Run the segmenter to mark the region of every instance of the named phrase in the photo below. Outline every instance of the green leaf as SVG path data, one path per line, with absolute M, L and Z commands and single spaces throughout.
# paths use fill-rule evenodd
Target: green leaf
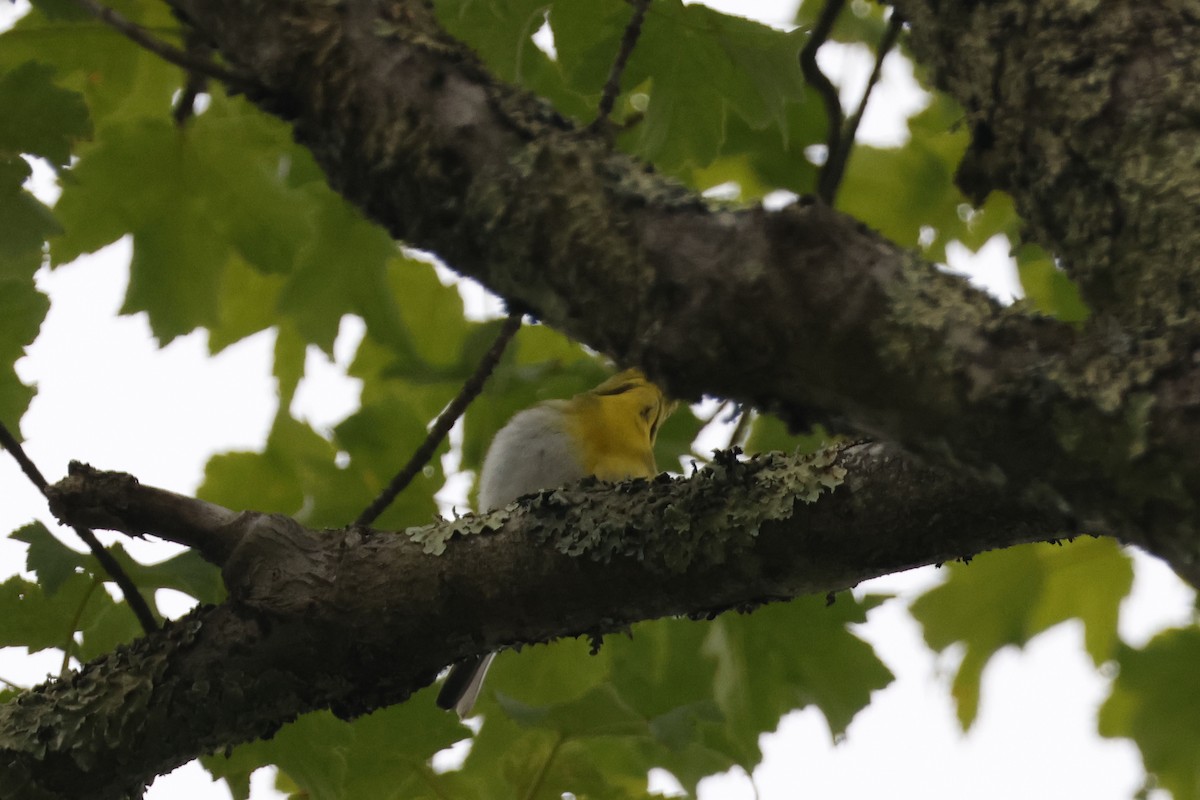
M 1119 671 L 1110 695 L 1099 712 L 1099 732 L 1104 737 L 1133 739 L 1140 750 L 1147 770 L 1154 775 L 1159 786 L 1168 790 L 1175 800 L 1197 800 L 1200 796 L 1200 719 L 1195 712 L 1200 705 L 1200 675 L 1195 667 L 1200 661 L 1200 628 L 1164 630 L 1142 649 L 1122 648 L 1117 657 Z
M 41 522 L 34 522 L 19 529 L 11 534 L 9 538 L 29 544 L 26 555 L 26 568 L 37 575 L 38 582 L 47 596 L 53 596 L 68 578 L 80 571 L 87 556 L 68 547 L 51 534 Z
M 161 120 L 147 120 L 101 129 L 95 144 L 64 177 L 64 191 L 56 208 L 66 233 L 51 243 L 53 263 L 63 263 L 132 232 L 134 249 L 124 313 L 146 311 L 156 336 L 163 342 L 201 326 L 217 330 L 216 349 L 266 326 L 265 314 L 274 310 L 272 299 L 250 307 L 248 291 L 284 292 L 281 282 L 247 275 L 246 265 L 265 275 L 291 272 L 317 235 L 309 221 L 313 192 L 291 186 L 283 166 L 293 151 L 281 127 L 242 103 L 217 102 L 182 132 Z M 225 310 L 220 301 L 232 298 L 234 302 Z M 336 319 L 345 310 L 334 308 Z
M 429 264 L 410 259 L 393 259 L 387 264 L 388 299 L 394 298 L 394 305 L 402 314 L 404 350 L 414 349 L 425 374 L 430 371 L 427 365 L 446 367 L 458 364 L 467 336 L 474 326 L 464 321 L 462 300 L 455 286 L 443 284 Z M 389 342 L 374 331 L 380 326 L 371 322 L 386 314 L 389 318 L 395 312 L 381 308 L 377 316 L 364 314 L 373 338 L 385 344 Z
M 55 69 L 47 64 L 28 62 L 0 76 L 0 154 L 18 155 L 22 153 L 42 156 L 54 165 L 65 166 L 69 161 L 74 140 L 87 138 L 91 132 L 88 110 L 80 93 L 58 87 L 53 80 Z
M 310 342 L 331 354 L 342 316 L 347 313 L 360 313 L 376 339 L 406 353 L 408 349 L 400 314 L 387 283 L 387 265 L 398 256 L 396 245 L 383 229 L 365 220 L 354 208 L 324 187 L 313 187 L 307 191 L 314 210 L 312 236 L 298 255 L 298 264 L 283 289 L 279 301 L 280 310 L 291 318 L 297 330 Z
M 858 144 L 851 153 L 838 199 L 838 208 L 874 227 L 902 247 L 924 246 L 923 255 L 933 260 L 944 260 L 944 246 L 965 223 L 959 208 L 970 210 L 970 205 L 953 183 L 954 173 L 969 142 L 969 135 L 965 128 L 955 124 L 962 112 L 951 101 L 938 96 L 930 106 L 910 121 L 911 138 L 902 148 L 879 148 Z M 922 231 L 928 229 L 934 237 L 922 239 Z
M 737 763 L 719 732 L 724 728 L 725 718 L 716 696 L 717 666 L 715 661 L 702 655 L 711 624 L 671 619 L 635 625 L 631 637 L 608 637 L 602 651 L 612 666 L 612 680 L 624 699 L 649 720 L 651 740 L 659 746 L 652 749 L 643 744 L 648 761 L 673 773 L 687 791 L 694 793 L 696 786 L 703 777 L 729 769 Z
M 0 647 L 26 646 L 30 653 L 53 647 L 61 648 L 73 645 L 72 634 L 91 619 L 85 613 L 94 596 L 107 595 L 95 580 L 86 575 L 78 574 L 67 578 L 52 596 L 39 585 L 15 576 L 0 585 Z
M 570 704 L 603 684 L 607 678 L 607 665 L 605 659 L 591 654 L 589 642 L 583 638 L 560 640 L 550 644 L 522 648 L 520 652 L 502 651 L 491 668 L 479 702 L 479 710 L 486 714 L 494 708 L 505 713 L 520 706 L 546 708 Z M 494 694 L 505 697 L 505 701 L 496 707 Z
M 95 144 L 87 149 L 72 169 L 62 175 L 63 191 L 55 210 L 66 232 L 51 243 L 52 262 L 57 265 L 69 262 L 84 253 L 93 252 L 160 217 L 164 208 L 173 208 L 179 200 L 175 194 L 187 188 L 178 184 L 182 144 L 178 133 L 161 119 L 122 125 L 101 131 Z M 139 187 L 135 193 L 128 190 L 130 185 Z
M 46 238 L 62 231 L 51 210 L 22 187 L 31 172 L 29 165 L 20 157 L 6 157 L 0 154 L 0 219 L 4 220 L 4 228 L 0 230 L 0 281 L 11 279 L 33 286 L 33 275 L 43 262 L 43 250 Z
M 772 126 L 754 128 L 736 114 L 728 117 L 720 157 L 705 167 L 671 173 L 700 191 L 729 181 L 736 182 L 740 188 L 739 202 L 750 202 L 758 200 L 775 189 L 785 189 L 801 194 L 812 193 L 816 182 L 816 168 L 804 151 L 811 145 L 824 142 L 826 127 L 824 108 L 809 94 L 787 106 L 783 130 Z M 625 141 L 635 133 L 629 132 L 621 141 Z
M 78 623 L 80 634 L 79 642 L 72 647 L 72 655 L 82 664 L 111 652 L 121 645 L 129 643 L 143 634 L 143 629 L 127 603 L 114 601 L 107 591 L 99 588 L 89 597 L 85 610 Z
M 967 565 L 947 565 L 948 580 L 916 600 L 911 609 L 914 618 L 922 625 L 927 644 L 938 652 L 959 641 L 965 645 L 965 655 L 952 684 L 960 722 L 966 730 L 976 718 L 983 670 L 992 656 L 1005 645 L 1023 646 L 1036 635 L 1068 619 L 1079 618 L 1085 626 L 1085 645 L 1097 665 L 1112 657 L 1118 644 L 1117 629 L 1119 605 L 1132 586 L 1132 568 L 1129 559 L 1111 539 L 1083 539 L 1064 547 L 1038 544 L 985 553 Z
M 206 603 L 217 603 L 225 596 L 219 569 L 206 561 L 194 551 L 188 551 L 155 564 L 146 565 L 134 560 L 119 543 L 105 549 L 140 590 L 151 608 L 157 610 L 154 601 L 154 590 L 166 588 L 180 591 Z M 40 523 L 34 522 L 11 534 L 10 538 L 28 544 L 26 567 L 37 575 L 39 584 L 48 596 L 52 596 L 72 575 L 83 574 L 111 583 L 112 578 L 92 554 L 74 550 L 54 536 Z
M 892 678 L 867 645 L 845 629 L 848 624 L 862 622 L 877 598 L 857 603 L 848 595 L 830 608 L 818 597 L 765 607 L 749 615 L 725 614 L 709 624 L 666 619 L 634 626 L 632 637 L 609 636 L 597 656 L 589 655 L 586 642 L 574 640 L 503 654 L 496 663 L 477 708 L 485 719 L 463 771 L 484 797 L 519 796 L 539 778 L 541 797 L 557 797 L 566 790 L 581 795 L 585 786 L 597 796 L 642 796 L 646 772 L 655 765 L 671 771 L 690 792 L 702 778 L 739 764 L 750 770 L 759 762 L 758 737 L 774 729 L 784 713 L 814 703 L 824 712 L 834 732 L 843 731 L 853 716 Z
M 208 463 L 198 497 L 235 509 L 252 509 L 291 515 L 310 527 L 341 527 L 353 521 L 383 489 L 424 437 L 426 419 L 413 413 L 412 406 L 394 397 L 367 404 L 336 429 L 336 445 L 315 433 L 311 428 L 282 414 L 277 417 L 262 453 L 231 453 L 214 456 Z M 437 510 L 431 495 L 442 482 L 440 464 L 436 457 L 375 523 L 380 528 L 400 528 L 429 521 Z
M 645 735 L 649 732 L 646 720 L 623 703 L 621 698 L 611 686 L 601 684 L 573 701 L 549 707 L 535 707 L 497 692 L 497 700 L 506 715 L 522 726 L 549 730 L 564 738 L 579 738 L 583 737 Z
M 204 559 L 197 552 L 189 550 L 160 562 L 148 565 L 135 561 L 119 543 L 106 548 L 142 593 L 146 600 L 157 613 L 157 606 L 154 600 L 154 592 L 159 589 L 172 589 L 191 596 L 201 603 L 214 604 L 225 600 L 225 589 L 219 568 Z M 83 565 L 92 574 L 111 580 L 90 555 Z
M 410 398 L 398 396 L 364 402 L 360 410 L 335 428 L 335 443 L 350 456 L 349 465 L 341 472 L 346 480 L 341 495 L 319 490 L 316 494 L 317 509 L 323 511 L 329 524 L 345 524 L 354 519 L 373 498 L 379 495 L 426 437 L 427 416 L 418 414 Z M 432 518 L 437 510 L 430 497 L 442 483 L 440 456 L 447 450 L 448 444 L 443 442 L 428 463 L 408 487 L 374 524 L 379 527 L 402 528 L 408 525 L 423 524 Z M 366 491 L 353 492 L 351 481 L 357 477 Z
M 31 0 L 31 5 L 49 19 L 61 19 L 79 21 L 90 20 L 91 16 L 87 10 L 72 0 Z
M 152 121 L 101 133 L 97 147 L 89 151 L 64 178 L 64 192 L 55 208 L 66 232 L 50 244 L 53 261 L 59 264 L 97 249 L 132 231 L 135 236 L 129 286 L 122 313 L 147 312 L 153 333 L 164 343 L 197 327 L 216 325 L 222 274 L 230 255 L 226 239 L 215 225 L 206 193 L 213 191 L 214 174 L 198 161 L 186 138 L 163 121 Z M 130 192 L 127 186 L 136 184 L 138 191 Z
M 291 129 L 281 121 L 266 115 L 242 99 L 232 100 L 217 93 L 207 110 L 190 122 L 186 135 L 193 162 L 198 166 L 196 181 L 204 186 L 206 212 L 241 257 L 256 270 L 265 275 L 290 273 L 296 268 L 303 246 L 321 234 L 314 229 L 314 192 L 324 198 L 335 197 L 323 179 L 318 185 L 303 187 L 292 184 L 296 174 L 305 174 L 312 156 L 293 142 Z
M 606 82 L 626 28 L 632 16 L 631 6 L 618 0 L 557 0 L 550 7 L 549 21 L 554 37 L 556 57 L 569 86 L 584 95 L 598 99 Z M 625 74 L 622 81 L 627 89 L 638 81 Z
M 111 27 L 75 9 L 67 11 L 75 3 L 57 1 L 36 3 L 33 11 L 16 22 L 12 29 L 0 34 L 0 70 L 9 70 L 29 61 L 36 61 L 53 66 L 57 70 L 58 84 L 83 94 L 96 127 L 109 120 L 129 120 L 142 116 L 164 117 L 170 108 L 172 96 L 182 83 L 183 71 L 127 39 Z M 115 0 L 106 4 L 126 18 L 168 39 L 180 26 L 166 5 L 145 0 Z
M 633 131 L 635 153 L 672 173 L 709 166 L 721 152 L 733 117 L 753 131 L 772 127 L 767 135 L 786 144 L 789 112 L 803 97 L 803 82 L 795 63 L 803 43 L 801 34 L 781 32 L 743 18 L 722 14 L 700 5 L 685 5 L 675 0 L 650 5 L 640 35 L 621 79 L 624 91 L 646 91 L 650 97 L 644 119 Z M 614 0 L 560 0 L 553 5 L 550 16 L 557 55 L 568 85 L 585 95 L 599 98 L 632 12 L 628 5 Z
M 749 453 L 756 453 L 773 451 L 794 452 L 798 450 L 805 453 L 813 452 L 832 438 L 824 428 L 818 425 L 811 432 L 797 434 L 789 431 L 786 424 L 773 415 L 763 414 L 755 418 L 744 449 Z
M 24 348 L 35 339 L 49 306 L 49 300 L 32 285 L 32 281 L 0 280 L 0 420 L 15 430 L 35 392 L 18 378 L 13 365 L 24 353 Z
M 134 232 L 129 285 L 121 313 L 131 315 L 141 311 L 147 312 L 152 331 L 162 345 L 199 327 L 214 327 L 220 322 L 219 299 L 224 269 L 229 259 L 228 245 L 205 221 L 205 205 L 197 197 L 178 198 L 162 209 L 162 215 Z
M 500 78 L 526 87 L 553 104 L 559 112 L 581 122 L 590 121 L 596 112 L 596 99 L 587 97 L 568 85 L 559 64 L 546 55 L 531 39 L 544 23 L 547 10 L 556 4 L 550 0 L 436 0 L 434 6 L 441 22 L 449 33 L 471 45 L 494 73 Z
M 327 712 L 310 713 L 284 727 L 270 739 L 239 746 L 227 756 L 209 756 L 200 760 L 215 778 L 225 778 L 235 798 L 243 800 L 249 796 L 249 776 L 254 770 L 267 764 L 275 764 L 313 800 L 354 800 L 365 797 L 374 800 L 402 800 L 426 797 L 444 781 L 426 764 L 428 758 L 470 733 L 455 717 L 436 707 L 429 692 L 418 694 L 404 704 L 383 709 L 349 723 L 337 719 Z
M 1062 270 L 1055 265 L 1052 258 L 1036 245 L 1024 244 L 1016 250 L 1018 273 L 1028 302 L 1040 312 L 1066 322 L 1084 322 L 1091 312 L 1082 300 L 1077 286 Z
M 297 514 L 305 503 L 307 484 L 332 467 L 336 453 L 331 444 L 302 423 L 280 414 L 276 419 L 263 451 L 259 453 L 240 452 L 215 455 L 207 463 L 203 482 L 197 491 L 197 497 L 238 511 L 251 509 L 268 513 Z
M 829 36 L 830 41 L 846 43 L 865 43 L 874 51 L 883 34 L 885 26 L 884 15 L 886 6 L 861 0 L 851 0 L 838 16 Z M 822 0 L 802 0 L 795 14 L 794 23 L 807 32 L 813 28 L 827 4 Z
M 718 156 L 726 136 L 727 118 L 731 111 L 756 130 L 771 125 L 783 127 L 789 105 L 801 100 L 804 82 L 795 64 L 804 41 L 799 33 L 785 33 L 742 18 L 725 15 L 700 5 L 684 5 L 676 0 L 654 4 L 648 11 L 639 44 L 629 60 L 627 86 L 650 80 L 650 98 L 640 130 L 637 154 L 671 171 L 685 165 L 706 166 Z
M 776 728 L 783 713 L 812 704 L 822 711 L 835 737 L 843 733 L 855 715 L 869 703 L 871 694 L 891 683 L 892 674 L 875 655 L 871 647 L 847 630 L 847 625 L 865 622 L 866 612 L 883 598 L 868 598 L 860 603 L 844 593 L 830 606 L 822 597 L 808 597 L 764 607 L 748 615 L 724 614 L 715 622 L 705 643 L 704 653 L 717 661 L 716 699 L 727 721 L 725 732 L 730 754 L 749 771 L 761 760 L 757 737 Z
M 306 355 L 306 345 L 302 338 L 291 325 L 281 324 L 278 329 L 274 353 L 274 374 L 278 383 L 279 405 L 279 414 L 287 414 L 292 403 L 299 383 L 304 374 Z
M 235 253 L 227 263 L 221 277 L 215 322 L 209 325 L 209 351 L 215 354 L 244 338 L 271 327 L 279 321 L 277 302 L 285 281 L 284 276 L 261 273 Z M 300 374 L 295 376 L 297 382 L 303 373 L 303 361 L 300 362 Z M 277 348 L 276 359 L 280 356 Z M 303 342 L 299 343 L 303 352 Z
M 691 454 L 691 446 L 702 427 L 702 423 L 695 415 L 689 406 L 681 404 L 660 428 L 654 447 L 655 461 L 659 471 L 679 472 L 681 458 L 687 460 Z

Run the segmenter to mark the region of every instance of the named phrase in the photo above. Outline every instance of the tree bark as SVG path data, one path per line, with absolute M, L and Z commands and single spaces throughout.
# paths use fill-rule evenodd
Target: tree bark
M 887 445 L 865 444 L 805 457 L 763 456 L 743 463 L 728 455 L 693 477 L 607 485 L 594 481 L 534 496 L 499 511 L 396 533 L 357 528 L 317 532 L 279 515 L 240 513 L 142 485 L 128 476 L 79 468 L 52 489 L 53 509 L 72 524 L 101 524 L 138 536 L 155 529 L 218 560 L 231 596 L 224 605 L 204 608 L 0 707 L 0 788 L 6 798 L 117 798 L 196 756 L 268 735 L 303 712 L 326 707 L 347 718 L 408 698 L 454 660 L 511 644 L 620 631 L 639 620 L 675 615 L 702 617 L 802 595 L 838 591 L 875 576 L 1067 534 L 1073 520 L 1053 507 L 1014 503 L 1005 487 L 925 466 Z

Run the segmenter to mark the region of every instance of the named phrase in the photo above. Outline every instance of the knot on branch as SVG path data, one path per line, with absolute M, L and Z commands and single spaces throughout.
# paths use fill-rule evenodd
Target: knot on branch
M 310 530 L 286 515 L 247 512 L 239 518 L 240 540 L 223 565 L 222 576 L 228 590 L 236 601 L 271 613 L 289 616 L 307 614 L 322 606 L 332 597 L 337 571 L 338 554 L 347 547 L 353 546 L 354 529 L 344 533 L 339 547 L 327 538 L 340 532 Z

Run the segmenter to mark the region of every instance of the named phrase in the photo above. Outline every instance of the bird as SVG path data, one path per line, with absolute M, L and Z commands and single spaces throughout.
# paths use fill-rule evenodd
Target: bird
M 479 481 L 478 506 L 481 512 L 499 508 L 522 496 L 571 483 L 590 475 L 605 481 L 618 481 L 636 477 L 650 478 L 657 474 L 653 449 L 660 426 L 675 408 L 656 385 L 650 382 L 640 370 L 628 369 L 610 377 L 592 389 L 565 400 L 548 400 L 517 413 L 496 434 L 484 459 Z M 477 699 L 495 652 L 458 661 L 450 670 L 436 701 L 441 708 L 456 710 L 461 719 L 469 715 Z

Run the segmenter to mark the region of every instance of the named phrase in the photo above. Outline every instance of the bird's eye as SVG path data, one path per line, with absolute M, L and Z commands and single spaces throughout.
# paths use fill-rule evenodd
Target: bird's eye
M 640 415 L 643 420 L 647 422 L 651 421 L 654 415 L 655 411 L 655 406 L 646 406 L 641 410 Z

